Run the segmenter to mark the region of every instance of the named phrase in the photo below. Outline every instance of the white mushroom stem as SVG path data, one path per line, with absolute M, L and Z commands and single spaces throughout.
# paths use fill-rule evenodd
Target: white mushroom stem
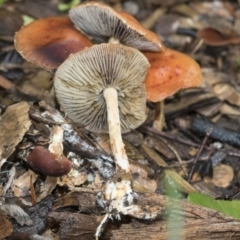
M 120 42 L 118 38 L 112 37 L 111 37 L 108 42 L 108 43 L 115 44 L 119 44 Z
M 103 95 L 105 99 L 107 107 L 108 124 L 110 141 L 112 152 L 114 156 L 116 163 L 119 167 L 127 172 L 129 172 L 129 163 L 128 158 L 125 151 L 124 146 L 122 139 L 121 131 L 120 118 L 118 106 L 118 94 L 116 89 L 111 87 L 105 89 Z

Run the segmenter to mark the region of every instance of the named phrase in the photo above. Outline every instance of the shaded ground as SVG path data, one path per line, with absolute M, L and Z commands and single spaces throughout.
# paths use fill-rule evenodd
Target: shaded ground
M 123 136 L 125 141 L 127 153 L 132 165 L 133 188 L 139 195 L 137 206 L 141 209 L 137 212 L 129 211 L 128 216 L 122 216 L 121 220 L 110 220 L 101 239 L 167 239 L 176 236 L 181 236 L 186 239 L 231 239 L 239 239 L 240 231 L 238 220 L 199 206 L 190 204 L 186 200 L 187 195 L 196 192 L 204 193 L 216 199 L 239 199 L 240 118 L 239 69 L 240 18 L 238 1 L 216 1 L 212 2 L 194 1 L 153 1 L 121 1 L 103 1 L 119 11 L 126 11 L 135 17 L 146 27 L 156 32 L 168 47 L 188 54 L 200 64 L 203 75 L 203 82 L 201 88 L 182 91 L 165 100 L 165 124 L 162 131 L 157 131 L 152 126 L 155 112 L 153 103 L 148 103 L 149 113 L 147 121 L 139 128 Z M 0 238 L 17 239 L 36 239 L 32 235 L 39 234 L 45 239 L 94 239 L 95 231 L 105 213 L 100 201 L 96 201 L 98 192 L 102 189 L 107 178 L 111 176 L 114 170 L 108 136 L 92 134 L 75 124 L 70 123 L 60 111 L 52 90 L 52 81 L 53 75 L 23 60 L 14 49 L 13 37 L 15 32 L 19 30 L 25 20 L 30 17 L 35 19 L 59 15 L 67 16 L 67 11 L 59 11 L 60 1 L 29 1 L 8 1 L 0 6 L 0 109 L 2 113 L 0 129 L 0 164 L 1 168 L 0 181 L 1 204 L 0 209 Z M 59 178 L 46 176 L 32 169 L 26 158 L 36 145 L 48 147 L 53 130 L 56 125 L 64 127 L 64 153 L 73 163 L 71 174 Z M 177 200 L 169 200 L 168 196 L 172 196 Z

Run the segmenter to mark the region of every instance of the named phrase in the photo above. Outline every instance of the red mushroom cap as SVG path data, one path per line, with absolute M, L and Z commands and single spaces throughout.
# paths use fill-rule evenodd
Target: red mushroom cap
M 147 52 L 143 53 L 147 58 L 151 66 L 148 71 L 145 83 L 147 91 L 147 95 L 148 101 L 158 102 L 172 95 L 181 89 L 196 87 L 200 87 L 202 80 L 202 75 L 201 70 L 198 64 L 190 57 L 185 54 L 166 48 L 163 52 L 157 53 Z
M 71 163 L 64 155 L 61 159 L 56 159 L 54 155 L 47 149 L 41 146 L 36 146 L 30 153 L 27 158 L 27 160 L 30 166 L 35 170 L 43 174 L 48 176 L 59 177 L 64 175 L 70 172 L 72 164 Z
M 111 37 L 118 39 L 121 44 L 138 49 L 144 51 L 150 51 L 157 52 L 162 51 L 163 46 L 161 41 L 159 37 L 153 32 L 145 28 L 133 17 L 126 13 L 121 12 L 121 13 L 116 12 L 114 9 L 102 3 L 93 1 L 91 2 L 87 2 L 73 7 L 69 12 L 69 16 L 70 18 L 77 28 L 87 35 L 91 36 L 100 40 L 103 42 L 108 42 Z
M 93 46 L 89 39 L 82 34 L 76 29 L 74 27 L 72 22 L 68 18 L 64 17 L 49 17 L 51 18 L 46 18 L 35 21 L 23 27 L 16 33 L 15 38 L 15 46 L 18 52 L 27 60 L 49 71 L 59 68 L 57 67 L 71 54 L 82 50 L 86 47 Z

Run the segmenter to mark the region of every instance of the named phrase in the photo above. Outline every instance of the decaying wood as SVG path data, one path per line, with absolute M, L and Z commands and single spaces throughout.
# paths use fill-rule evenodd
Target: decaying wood
M 146 194 L 141 196 L 139 203 L 146 206 L 150 203 L 154 206 L 161 206 L 166 210 L 161 214 L 162 218 L 152 221 L 153 222 L 136 220 L 129 224 L 124 224 L 118 229 L 112 231 L 110 239 L 116 240 L 121 239 L 126 239 L 130 240 L 137 239 L 153 239 L 160 240 L 171 239 L 174 235 L 178 239 L 239 239 L 240 235 L 240 221 L 226 216 L 222 214 L 212 210 L 188 203 L 176 200 L 171 200 L 168 198 L 160 195 L 152 194 Z M 170 215 L 170 221 L 168 219 Z
M 53 219 L 56 221 L 61 222 L 60 224 L 60 228 L 59 235 L 61 240 L 69 240 L 67 239 L 76 240 L 90 240 L 95 239 L 94 235 L 97 227 L 100 223 L 102 219 L 102 217 L 98 217 L 89 215 L 85 215 L 80 213 L 62 212 L 49 212 L 48 217 Z
M 57 199 L 52 209 L 53 210 L 60 208 L 73 206 L 71 207 L 78 207 L 80 211 L 86 213 L 86 212 L 90 213 L 96 211 L 96 193 L 82 192 L 81 193 L 77 192 L 73 192 L 69 194 L 67 194 Z
M 26 210 L 26 212 L 30 217 L 31 222 L 32 220 L 32 224 L 28 225 L 26 225 L 26 224 L 22 226 L 18 223 L 15 221 L 13 221 L 14 233 L 20 232 L 32 235 L 33 234 L 39 234 L 43 233 L 46 229 L 48 225 L 48 220 L 46 217 L 52 206 L 54 201 L 55 197 L 54 195 L 48 195 L 46 198 L 42 199 L 42 200 Z
M 124 222 L 116 220 L 109 222 L 103 234 L 100 239 L 106 240 L 109 239 L 113 240 L 128 239 L 128 240 L 143 239 L 164 240 L 174 236 L 178 239 L 240 239 L 240 220 L 229 217 L 216 211 L 179 200 L 175 200 L 158 194 L 147 193 L 145 194 L 139 194 L 138 200 L 136 204 L 129 208 L 129 220 Z M 48 217 L 60 223 L 60 239 L 94 239 L 95 230 L 100 221 L 102 216 L 79 214 L 81 213 L 57 212 L 53 212 L 48 213 Z M 149 217 L 150 213 L 157 218 L 145 220 Z M 92 199 L 88 204 L 92 206 Z

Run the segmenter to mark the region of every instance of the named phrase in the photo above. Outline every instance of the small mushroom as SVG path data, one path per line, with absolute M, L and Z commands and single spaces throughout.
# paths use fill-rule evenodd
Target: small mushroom
M 93 2 L 88 2 L 90 3 L 85 3 L 72 8 L 69 13 L 70 18 L 77 28 L 81 30 L 84 34 L 89 35 L 96 39 L 102 41 L 100 42 L 118 43 L 135 48 L 141 50 L 145 51 L 149 51 L 160 52 L 163 46 L 158 36 L 154 33 L 144 28 L 135 18 L 130 15 L 126 13 L 119 13 L 110 7 L 101 3 Z
M 207 27 L 208 28 L 204 28 L 198 31 L 197 36 L 203 40 L 207 45 L 216 47 L 225 46 L 231 44 L 239 44 L 240 42 L 240 37 L 239 35 L 231 34 L 228 35 L 224 34 L 213 28 Z
M 86 47 L 90 47 L 92 44 L 89 39 L 82 34 L 74 27 L 72 22 L 68 18 L 64 17 L 49 17 L 51 18 L 46 18 L 35 21 L 23 27 L 16 33 L 15 38 L 15 45 L 16 49 L 24 58 L 30 62 L 35 64 L 49 71 L 53 71 L 71 54 L 82 50 Z
M 63 154 L 63 144 L 62 146 L 63 138 L 63 130 L 62 128 L 57 126 L 53 126 L 52 133 L 51 143 L 47 149 L 42 146 L 36 146 L 30 153 L 27 158 L 27 160 L 30 166 L 35 170 L 40 172 L 45 175 L 50 176 L 59 177 L 64 175 L 70 172 L 72 164 L 71 163 Z
M 111 148 L 117 165 L 122 169 L 129 171 L 129 164 L 122 140 L 121 133 L 127 132 L 141 125 L 146 120 L 146 91 L 144 81 L 149 65 L 147 60 L 142 53 L 135 49 L 118 44 L 100 44 L 71 55 L 58 69 L 55 74 L 54 85 L 58 101 L 63 109 L 74 122 L 81 123 L 91 132 L 109 132 Z
M 36 146 L 30 153 L 27 158 L 27 160 L 30 166 L 35 170 L 43 174 L 48 176 L 59 177 L 64 175 L 68 173 L 71 169 L 71 163 L 64 155 L 60 160 L 55 158 L 54 154 L 53 154 L 47 149 L 42 146 Z
M 202 76 L 201 69 L 195 60 L 183 53 L 166 48 L 164 51 L 159 53 L 145 52 L 144 53 L 150 63 L 150 67 L 146 76 L 145 83 L 147 91 L 147 100 L 153 102 L 157 102 L 157 106 L 159 105 L 158 103 L 162 101 L 166 98 L 173 95 L 178 91 L 182 89 L 197 87 L 201 86 L 202 80 Z M 156 128 L 160 130 L 158 121 L 161 122 L 161 116 L 160 118 L 157 111 L 156 118 L 154 124 Z

